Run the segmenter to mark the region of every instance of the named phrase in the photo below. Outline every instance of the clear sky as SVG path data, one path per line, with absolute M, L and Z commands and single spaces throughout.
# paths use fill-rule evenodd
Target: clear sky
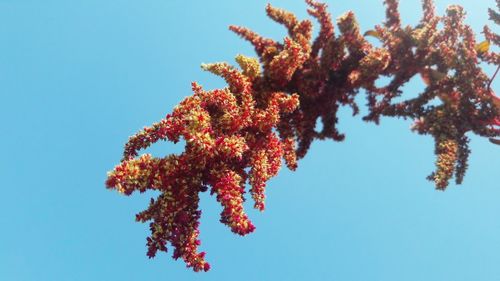
M 424 178 L 435 168 L 432 138 L 413 134 L 409 129 L 410 121 L 383 119 L 381 126 L 367 124 L 343 109 L 339 127 L 348 134 L 345 143 L 316 142 L 295 173 L 283 168 L 279 176 L 269 183 L 266 212 L 248 211 L 258 229 L 250 236 L 240 237 L 218 222 L 220 207 L 214 198 L 204 193 L 202 200 L 201 246 L 212 266 L 211 272 L 195 274 L 180 261 L 173 261 L 168 252 L 148 261 L 144 240 L 149 233 L 147 225 L 134 222 L 134 214 L 144 209 L 152 193 L 125 197 L 104 188 L 105 174 L 117 164 L 128 136 L 161 118 L 190 93 L 190 82 L 196 80 L 208 89 L 224 86 L 224 81 L 200 70 L 201 62 L 230 61 L 237 54 L 254 55 L 251 46 L 227 30 L 229 24 L 246 25 L 267 36 L 279 39 L 285 35 L 284 29 L 265 17 L 265 0 L 226 1 L 118 0 L 0 0 L 0 147 L 4 148 L 0 162 L 0 281 L 217 280 L 261 281 L 276 280 L 324 280 L 417 281 L 460 280 L 489 281 L 500 280 L 500 149 L 484 139 L 472 137 L 470 167 L 462 186 L 451 185 L 446 192 L 439 192 Z M 356 12 L 365 31 L 383 20 L 382 0 L 328 0 L 334 18 L 350 9 Z M 495 4 L 493 0 L 453 0 L 465 6 L 469 14 L 468 21 L 478 33 L 487 21 L 486 10 Z M 402 13 L 406 23 L 415 23 L 420 16 L 420 0 L 403 0 Z M 301 17 L 307 17 L 303 1 L 273 0 L 273 4 L 294 11 Z M 183 150 L 179 146 L 160 144 L 147 151 L 159 156 Z M 414 95 L 423 86 L 416 80 L 405 89 Z M 441 14 L 452 0 L 439 0 L 436 4 Z M 493 86 L 499 92 L 498 80 Z

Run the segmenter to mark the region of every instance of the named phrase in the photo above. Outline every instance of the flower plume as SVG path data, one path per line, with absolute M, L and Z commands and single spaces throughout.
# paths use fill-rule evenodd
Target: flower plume
M 152 199 L 148 208 L 136 216 L 137 221 L 150 223 L 151 235 L 147 238 L 148 256 L 153 258 L 158 251 L 167 251 L 169 244 L 173 249 L 173 259 L 180 258 L 195 271 L 207 271 L 210 267 L 199 247 L 200 192 L 209 191 L 221 205 L 220 221 L 236 234 L 245 235 L 254 231 L 255 227 L 244 210 L 245 193 L 249 192 L 256 209 L 264 211 L 267 181 L 278 174 L 283 161 L 290 170 L 297 169 L 297 161 L 305 156 L 312 142 L 317 139 L 343 141 L 346 136 L 337 129 L 339 107 L 350 106 L 356 116 L 359 106 L 354 100 L 360 92 L 366 93 L 369 112 L 363 119 L 379 124 L 381 116 L 415 119 L 412 130 L 420 134 L 432 136 L 435 140 L 436 168 L 428 177 L 438 190 L 445 190 L 453 176 L 458 184 L 462 182 L 468 165 L 469 150 L 467 132 L 491 139 L 493 143 L 500 143 L 500 100 L 491 88 L 492 79 L 481 68 L 481 62 L 500 66 L 500 55 L 492 51 L 490 45 L 499 46 L 500 37 L 486 26 L 483 30 L 485 40 L 478 43 L 472 29 L 464 23 L 465 11 L 459 6 L 450 6 L 442 17 L 436 15 L 433 0 L 422 0 L 423 16 L 418 26 L 402 26 L 397 0 L 385 0 L 386 20 L 363 34 L 353 12 L 347 12 L 336 19 L 336 29 L 326 4 L 307 0 L 308 12 L 319 24 L 319 35 L 312 39 L 312 21 L 298 19 L 293 13 L 268 5 L 266 11 L 269 17 L 286 28 L 287 33 L 282 43 L 266 38 L 245 27 L 230 26 L 230 30 L 252 44 L 258 57 L 236 56 L 237 67 L 224 62 L 203 64 L 202 69 L 219 76 L 228 83 L 226 88 L 207 91 L 195 82 L 191 83 L 193 94 L 182 101 L 166 117 L 133 135 L 126 144 L 122 160 L 108 175 L 106 186 L 128 196 L 137 191 L 155 190 L 160 192 L 158 198 Z M 160 158 L 138 152 L 161 140 L 174 142 L 185 141 L 185 152 Z M 414 98 L 395 102 L 402 94 L 402 87 L 415 76 L 421 76 L 427 87 Z M 489 15 L 493 23 L 500 24 L 500 14 L 491 8 Z M 370 35 L 381 41 L 381 47 L 375 47 L 366 39 Z M 375 82 L 381 77 L 387 77 L 391 80 L 384 86 L 377 86 Z M 321 130 L 315 129 L 318 118 L 323 124 Z

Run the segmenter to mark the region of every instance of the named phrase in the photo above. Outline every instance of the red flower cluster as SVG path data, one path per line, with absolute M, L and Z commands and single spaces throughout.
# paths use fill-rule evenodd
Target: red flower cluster
M 149 208 L 137 215 L 137 221 L 150 221 L 151 235 L 147 240 L 148 256 L 154 257 L 157 251 L 167 251 L 167 242 L 174 248 L 173 258 L 181 258 L 196 271 L 209 269 L 204 252 L 198 253 L 199 193 L 209 189 L 223 208 L 220 221 L 242 236 L 256 229 L 243 210 L 246 182 L 250 184 L 250 193 L 257 209 L 264 210 L 266 182 L 278 173 L 283 160 L 292 171 L 297 167 L 296 160 L 304 156 L 314 139 L 331 139 L 340 141 L 345 138 L 336 128 L 338 107 L 349 105 L 357 115 L 359 109 L 354 100 L 361 89 L 366 90 L 370 112 L 364 119 L 378 123 L 382 115 L 416 119 L 413 129 L 419 133 L 432 135 L 436 141 L 437 169 L 429 178 L 434 181 L 438 189 L 445 189 L 454 174 L 458 184 L 463 180 L 469 154 L 467 132 L 491 138 L 500 137 L 500 101 L 490 88 L 492 80 L 480 69 L 480 61 L 500 66 L 500 55 L 489 50 L 489 43 L 499 45 L 500 37 L 485 27 L 484 32 L 487 41 L 477 44 L 473 32 L 463 21 L 465 14 L 460 6 L 450 6 L 443 17 L 436 17 L 432 0 L 423 0 L 424 17 L 416 27 L 401 25 L 397 0 L 385 0 L 387 21 L 362 35 L 352 11 L 343 15 L 336 20 L 339 31 L 337 35 L 326 5 L 308 0 L 309 14 L 319 20 L 320 30 L 318 37 L 312 41 L 312 23 L 308 20 L 299 20 L 291 13 L 268 5 L 266 10 L 269 17 L 287 28 L 288 34 L 281 43 L 265 38 L 246 28 L 231 25 L 230 29 L 253 44 L 260 60 L 238 55 L 236 59 L 240 69 L 224 63 L 202 65 L 203 69 L 225 78 L 228 88 L 206 91 L 194 82 L 192 86 L 194 94 L 183 101 L 165 118 L 131 137 L 126 145 L 123 160 L 108 176 L 106 186 L 128 195 L 136 191 L 157 190 L 161 193 L 157 199 L 152 199 Z M 181 138 L 186 141 L 185 152 L 157 159 L 148 154 L 138 157 L 138 151 L 160 140 L 178 142 Z M 401 87 L 416 75 L 421 75 L 428 86 L 418 97 L 394 104 L 392 100 L 402 94 Z M 382 47 L 376 48 L 366 40 L 364 36 L 374 36 L 382 42 Z M 381 77 L 390 77 L 390 83 L 378 88 L 374 82 Z M 490 18 L 499 25 L 500 15 L 490 9 Z M 319 117 L 324 125 L 321 131 L 314 130 Z
M 296 166 L 293 140 L 279 137 L 274 131 L 282 116 L 295 111 L 299 103 L 298 96 L 279 92 L 262 92 L 257 100 L 251 86 L 260 72 L 257 60 L 238 55 L 237 59 L 242 71 L 224 63 L 204 65 L 204 68 L 225 78 L 231 87 L 206 92 L 195 82 L 192 86 L 194 95 L 187 98 L 176 107 L 171 115 L 131 137 L 126 146 L 123 160 L 108 176 L 106 185 L 128 195 L 137 190 L 143 192 L 148 189 L 160 190 L 161 194 L 157 200 L 152 200 L 149 209 L 137 215 L 137 220 L 143 222 L 152 220 L 150 225 L 152 234 L 147 241 L 149 257 L 153 257 L 158 250 L 166 251 L 166 243 L 170 242 L 175 249 L 174 258 L 183 258 L 187 265 L 193 267 L 195 271 L 208 270 L 209 266 L 204 259 L 204 253 L 197 254 L 199 217 L 201 213 L 198 209 L 199 193 L 207 190 L 207 186 L 212 186 L 211 192 L 223 206 L 220 221 L 229 226 L 233 232 L 244 235 L 256 229 L 243 210 L 245 184 L 248 179 L 252 187 L 250 192 L 255 201 L 255 207 L 264 210 L 265 186 L 267 180 L 277 174 L 283 157 L 292 170 Z M 136 158 L 138 150 L 145 148 L 159 140 L 166 140 L 177 142 L 181 137 L 186 141 L 185 152 L 179 155 L 171 155 L 164 158 L 153 158 L 149 153 Z

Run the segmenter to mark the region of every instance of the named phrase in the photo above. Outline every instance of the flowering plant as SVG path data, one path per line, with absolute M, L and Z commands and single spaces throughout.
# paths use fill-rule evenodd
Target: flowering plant
M 460 6 L 450 6 L 444 16 L 436 16 L 432 0 L 423 0 L 424 15 L 417 27 L 402 26 L 396 0 L 386 0 L 386 21 L 363 34 L 352 11 L 337 18 L 338 33 L 325 4 L 307 0 L 309 14 L 319 21 L 320 29 L 318 37 L 312 40 L 312 24 L 310 20 L 298 20 L 293 13 L 267 5 L 266 10 L 269 17 L 287 28 L 288 34 L 281 43 L 265 38 L 244 27 L 230 26 L 231 30 L 255 46 L 258 59 L 239 55 L 235 58 L 239 68 L 226 63 L 203 64 L 201 68 L 224 78 L 229 87 L 207 91 L 196 83 L 192 84 L 193 95 L 186 98 L 165 118 L 131 137 L 126 145 L 122 161 L 108 175 L 106 186 L 127 195 L 135 191 L 158 190 L 160 194 L 147 209 L 136 216 L 136 221 L 150 221 L 151 236 L 147 238 L 148 256 L 153 258 L 158 250 L 167 252 L 167 242 L 174 248 L 173 259 L 181 258 L 196 271 L 210 270 L 204 252 L 198 252 L 198 229 L 201 212 L 198 207 L 200 192 L 209 191 L 223 207 L 220 220 L 238 235 L 245 235 L 256 229 L 243 210 L 246 182 L 250 185 L 249 191 L 257 209 L 264 210 L 266 182 L 278 173 L 283 160 L 290 170 L 297 169 L 297 160 L 305 156 L 314 139 L 344 140 L 345 136 L 336 129 L 338 108 L 349 105 L 357 115 L 358 109 L 355 98 L 361 90 L 366 91 L 369 114 L 362 119 L 379 123 L 381 116 L 415 119 L 412 129 L 420 134 L 430 135 L 435 139 L 436 170 L 427 178 L 435 183 L 437 189 L 444 190 L 453 176 L 460 185 L 466 172 L 469 153 L 467 133 L 472 132 L 499 145 L 500 127 L 500 101 L 491 88 L 492 79 L 480 67 L 482 62 L 500 66 L 500 55 L 490 50 L 490 45 L 499 45 L 500 37 L 485 26 L 483 32 L 486 40 L 478 44 L 471 28 L 463 23 L 465 13 Z M 139 156 L 139 151 L 160 140 L 176 142 L 182 139 L 186 142 L 184 153 L 158 158 L 146 153 Z M 402 93 L 401 88 L 415 75 L 420 75 L 428 87 L 415 98 L 394 102 Z M 382 42 L 381 47 L 375 47 L 367 41 L 366 36 L 373 36 Z M 500 14 L 490 9 L 490 19 L 500 25 Z M 390 80 L 386 86 L 378 87 L 375 82 L 383 76 Z M 324 126 L 319 132 L 315 129 L 318 118 Z

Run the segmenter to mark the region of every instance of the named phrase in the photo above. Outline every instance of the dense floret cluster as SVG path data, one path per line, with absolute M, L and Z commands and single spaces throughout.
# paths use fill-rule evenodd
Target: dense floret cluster
M 342 106 L 351 106 L 355 115 L 359 111 L 354 99 L 361 90 L 367 94 L 369 113 L 363 120 L 379 123 L 381 116 L 388 116 L 415 119 L 412 129 L 420 134 L 429 134 L 435 139 L 436 169 L 429 177 L 438 189 L 444 190 L 452 177 L 460 184 L 466 171 L 469 152 L 467 132 L 490 138 L 496 144 L 500 135 L 500 101 L 491 88 L 492 79 L 479 68 L 482 62 L 500 66 L 500 55 L 490 50 L 490 45 L 499 46 L 500 37 L 485 26 L 483 31 L 486 40 L 478 44 L 470 27 L 463 23 L 465 13 L 460 6 L 450 6 L 444 16 L 436 16 L 432 0 L 423 0 L 424 17 L 416 27 L 401 25 L 397 0 L 386 0 L 386 21 L 363 34 L 352 11 L 337 18 L 338 33 L 325 4 L 307 0 L 309 14 L 320 22 L 319 36 L 312 41 L 312 21 L 297 19 L 293 13 L 267 5 L 266 10 L 270 18 L 286 27 L 288 34 L 281 43 L 265 38 L 244 27 L 230 26 L 231 30 L 254 45 L 259 59 L 238 55 L 236 59 L 239 69 L 226 63 L 203 64 L 202 68 L 224 78 L 229 87 L 207 91 L 196 83 L 192 84 L 193 95 L 185 99 L 165 118 L 131 137 L 126 145 L 122 161 L 108 176 L 106 185 L 128 196 L 135 191 L 158 190 L 160 195 L 151 201 L 148 209 L 138 214 L 136 220 L 143 222 L 150 221 L 151 236 L 147 238 L 148 256 L 153 258 L 157 251 L 167 251 L 167 242 L 174 248 L 174 259 L 181 258 L 196 271 L 210 269 L 203 252 L 199 252 L 198 226 L 201 213 L 198 207 L 200 192 L 210 191 L 222 206 L 220 221 L 240 236 L 252 232 L 255 228 L 243 209 L 246 184 L 250 185 L 249 192 L 258 210 L 264 210 L 266 182 L 278 173 L 283 161 L 290 170 L 297 169 L 297 159 L 304 157 L 314 139 L 330 139 L 341 141 L 346 137 L 336 129 L 338 109 Z M 186 144 L 184 153 L 157 158 L 147 154 L 139 155 L 139 151 L 160 140 L 176 143 L 182 139 Z M 401 88 L 415 75 L 421 76 L 427 86 L 416 98 L 394 102 L 402 93 Z M 370 35 L 381 41 L 381 47 L 375 47 L 365 39 Z M 490 19 L 500 25 L 500 14 L 490 9 Z M 384 86 L 375 86 L 381 76 L 391 80 Z M 319 132 L 315 129 L 318 119 L 324 124 Z

